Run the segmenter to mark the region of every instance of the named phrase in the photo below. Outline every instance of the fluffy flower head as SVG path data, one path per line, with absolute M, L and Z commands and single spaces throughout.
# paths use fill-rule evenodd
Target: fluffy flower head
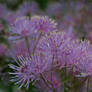
M 25 85 L 28 89 L 29 85 L 29 84 L 33 76 L 32 77 L 31 71 L 30 62 L 30 58 L 25 58 L 21 56 L 18 57 L 18 62 L 16 59 L 17 66 L 12 64 L 9 65 L 11 69 L 12 68 L 15 72 L 9 73 L 14 76 L 12 77 L 11 81 L 16 82 L 16 84 L 20 84 L 20 87 L 18 88 L 20 88 Z
M 87 76 L 92 75 L 92 48 L 91 44 L 87 41 L 83 41 L 85 42 L 80 43 L 80 45 L 73 50 L 71 61 L 72 60 L 76 62 L 75 68 L 76 67 L 78 67 L 74 69 L 79 72 L 81 74 L 85 74 L 85 76 Z
M 26 57 L 20 56 L 18 57 L 18 61 L 16 60 L 17 65 L 11 64 L 9 65 L 10 67 L 11 68 L 15 71 L 9 74 L 12 74 L 13 76 L 11 81 L 16 82 L 16 84 L 20 84 L 20 87 L 18 88 L 20 88 L 25 85 L 28 89 L 29 85 L 29 83 L 37 80 L 40 79 L 40 74 L 45 73 L 43 72 L 48 72 L 49 71 L 51 66 L 51 62 L 46 61 L 45 59 L 39 56 L 33 56 L 32 59 L 30 57 Z
M 14 34 L 21 36 L 30 36 L 32 32 L 32 28 L 31 23 L 29 19 L 30 18 L 24 17 L 23 17 L 16 19 L 16 20 L 14 24 L 11 29 L 11 32 Z
M 56 27 L 57 23 L 53 22 L 55 21 L 46 16 L 34 16 L 33 18 L 32 16 L 31 22 L 32 22 L 35 29 L 33 29 L 37 32 L 38 31 L 47 32 L 45 33 L 50 32 L 56 31 Z

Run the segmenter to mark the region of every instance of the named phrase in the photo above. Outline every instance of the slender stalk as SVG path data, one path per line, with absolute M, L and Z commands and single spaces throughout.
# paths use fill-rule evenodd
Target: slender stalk
M 27 45 L 28 51 L 30 58 L 32 58 L 31 55 L 30 50 L 30 46 L 28 37 L 25 37 L 26 47 Z
M 81 81 L 81 85 L 84 85 L 85 81 L 89 78 L 87 77 L 86 77 Z
M 53 80 L 53 71 L 52 71 L 51 72 L 51 83 Z M 56 90 L 53 85 L 53 82 L 52 84 L 52 88 L 53 92 L 56 92 Z M 52 61 L 52 69 L 53 70 L 53 66 L 54 60 L 54 56 L 53 54 Z
M 53 88 L 53 92 L 57 92 L 55 88 Z
M 44 75 L 40 74 L 41 77 L 44 82 L 48 88 L 50 88 L 49 84 L 47 82 L 43 76 Z
M 66 78 L 67 76 L 67 71 L 66 62 L 65 64 L 65 69 L 64 67 L 65 71 L 64 69 L 65 75 Z M 67 92 L 66 87 L 66 83 L 64 83 L 64 92 Z
M 87 85 L 87 92 L 89 92 L 89 78 L 88 76 Z
M 53 92 L 57 92 L 52 83 L 50 83 L 52 86 L 52 88 L 50 87 L 48 83 L 50 82 L 46 81 L 42 74 L 40 74 L 40 75 L 46 86 L 50 89 L 52 89 Z
M 53 54 L 52 61 L 52 70 L 53 70 L 53 64 L 54 60 L 54 56 Z M 52 71 L 51 72 L 51 83 L 53 79 L 52 78 L 53 76 L 52 75 L 53 71 Z
M 42 33 L 41 31 L 37 41 L 34 46 L 32 54 L 34 55 L 35 49 L 36 51 L 37 44 L 38 44 L 40 39 L 42 35 Z

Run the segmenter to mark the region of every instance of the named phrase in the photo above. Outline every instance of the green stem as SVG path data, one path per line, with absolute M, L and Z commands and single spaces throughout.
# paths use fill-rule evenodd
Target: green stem
M 67 77 L 67 68 L 65 63 L 65 68 L 64 73 L 65 71 L 65 77 Z M 67 92 L 66 87 L 66 83 L 64 83 L 64 92 Z
M 52 61 L 52 69 L 53 71 L 53 66 L 54 60 L 54 56 L 53 54 Z M 51 73 L 51 83 L 53 80 L 53 74 L 52 76 L 53 72 L 52 70 Z M 56 92 L 56 90 L 53 85 L 52 83 L 52 88 L 53 92 Z
M 40 76 L 48 88 L 50 88 L 49 84 L 47 82 L 41 73 Z
M 42 35 L 42 33 L 41 31 L 37 41 L 34 46 L 32 54 L 34 55 L 35 49 L 36 51 L 37 44 L 38 44 L 40 39 Z
M 26 47 L 27 45 L 28 51 L 30 58 L 32 58 L 31 55 L 30 50 L 30 46 L 28 37 L 25 37 Z
M 87 92 L 89 92 L 89 78 L 88 76 L 87 85 Z
M 53 79 L 52 77 L 54 76 L 52 76 L 53 70 L 53 66 L 54 60 L 54 56 L 53 54 L 52 60 L 52 64 L 51 75 L 51 83 Z
M 57 92 L 55 88 L 53 88 L 53 92 Z

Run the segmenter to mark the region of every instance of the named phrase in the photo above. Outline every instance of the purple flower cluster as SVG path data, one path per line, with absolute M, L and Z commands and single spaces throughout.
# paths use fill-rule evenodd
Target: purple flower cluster
M 50 19 L 46 16 L 35 16 L 31 18 L 33 19 L 32 20 L 34 27 L 35 25 L 35 32 L 37 30 L 38 32 L 38 30 L 43 32 L 47 32 L 56 31 L 56 30 L 57 23 L 54 22 L 54 20 Z
M 32 33 L 31 29 L 32 31 L 32 27 L 29 19 L 25 17 L 21 17 L 23 18 L 16 19 L 15 23 L 13 24 L 15 25 L 13 25 L 11 30 L 13 34 L 21 36 L 28 36 Z
M 71 69 L 74 77 L 87 77 L 92 75 L 92 53 L 91 48 L 92 50 L 92 45 L 87 41 L 80 41 L 77 37 L 76 38 L 72 32 L 65 32 L 57 31 L 56 24 L 52 19 L 50 19 L 46 16 L 34 16 L 30 19 L 23 17 L 21 18 L 16 20 L 14 25 L 12 25 L 11 31 L 13 35 L 16 35 L 22 37 L 21 40 L 16 40 L 12 49 L 12 52 L 17 65 L 12 64 L 8 65 L 15 71 L 9 74 L 12 74 L 13 76 L 11 80 L 12 81 L 13 81 L 20 85 L 20 89 L 23 85 L 24 86 L 27 88 L 28 88 L 30 83 L 36 84 L 38 82 L 44 84 L 46 89 L 49 92 L 49 90 L 56 92 L 56 90 L 58 90 L 62 89 L 61 84 L 62 84 L 58 78 L 59 77 L 60 79 L 60 76 L 56 76 L 56 73 L 59 73 L 59 71 L 63 71 L 64 68 L 67 68 L 68 71 L 66 72 L 70 72 Z
M 36 16 L 34 18 L 33 16 L 31 20 L 27 17 L 23 17 L 16 19 L 16 20 L 11 28 L 11 33 L 12 35 L 18 37 L 16 38 L 26 37 L 37 33 L 41 33 L 42 31 L 42 33 L 47 32 L 56 31 L 56 26 L 57 24 L 53 21 L 55 20 L 49 19 L 49 18 L 45 16 L 46 17 L 41 16 L 43 17 Z
M 76 61 L 76 63 L 75 68 L 76 66 L 75 71 L 78 71 L 80 75 L 80 76 L 84 76 L 84 75 L 87 76 L 91 76 L 92 74 L 92 70 L 91 72 L 92 68 L 92 53 L 91 48 L 92 50 L 92 45 L 87 41 L 83 41 L 85 42 L 81 42 L 81 44 L 77 47 L 74 49 L 72 59 L 70 59 Z M 83 75 L 82 75 L 82 74 L 83 74 Z
M 86 0 L 71 0 L 73 1 L 67 0 L 68 1 L 62 0 L 54 0 L 56 1 L 50 0 L 46 3 L 45 3 L 35 0 L 25 0 L 21 1 L 15 0 L 12 3 L 12 0 L 7 0 L 6 2 L 2 0 L 0 4 L 0 62 L 0 75 L 1 79 L 4 79 L 2 75 L 4 74 L 8 74 L 6 70 L 8 70 L 7 63 L 13 63 L 11 64 L 10 64 L 12 79 L 11 79 L 15 84 L 19 84 L 19 88 L 25 86 L 26 89 L 30 88 L 30 84 L 34 85 L 35 87 L 40 89 L 41 92 L 89 92 L 89 88 L 90 89 L 92 90 L 92 82 L 91 84 L 92 76 L 92 24 L 92 9 L 91 11 L 92 5 Z M 44 9 L 41 8 L 44 4 L 47 5 Z M 15 5 L 19 3 L 18 2 L 22 4 L 17 6 Z M 86 90 L 85 90 L 83 86 L 85 86 Z M 56 19 L 57 23 L 55 21 Z M 21 88 L 20 91 L 22 90 Z

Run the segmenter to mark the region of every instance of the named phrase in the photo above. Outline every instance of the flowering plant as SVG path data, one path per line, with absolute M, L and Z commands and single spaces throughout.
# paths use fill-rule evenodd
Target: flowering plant
M 84 0 L 78 1 L 75 0 L 70 2 L 69 0 L 66 3 L 66 0 L 60 0 L 53 2 L 51 1 L 49 4 L 48 0 L 44 0 L 48 2 L 47 3 L 43 3 L 45 2 L 41 0 L 29 1 L 31 0 L 21 2 L 19 2 L 23 0 L 14 0 L 14 4 L 13 4 L 11 0 L 6 0 L 7 4 L 3 4 L 6 2 L 2 0 L 2 4 L 0 4 L 0 92 L 55 92 L 91 92 L 92 90 L 92 82 L 91 84 L 92 78 L 92 36 L 91 32 L 92 16 L 91 5 L 84 3 L 88 1 Z M 15 4 L 19 5 L 17 4 L 22 3 L 20 6 L 15 7 Z M 12 6 L 15 11 L 11 10 L 11 6 Z M 40 8 L 43 7 L 43 9 Z

